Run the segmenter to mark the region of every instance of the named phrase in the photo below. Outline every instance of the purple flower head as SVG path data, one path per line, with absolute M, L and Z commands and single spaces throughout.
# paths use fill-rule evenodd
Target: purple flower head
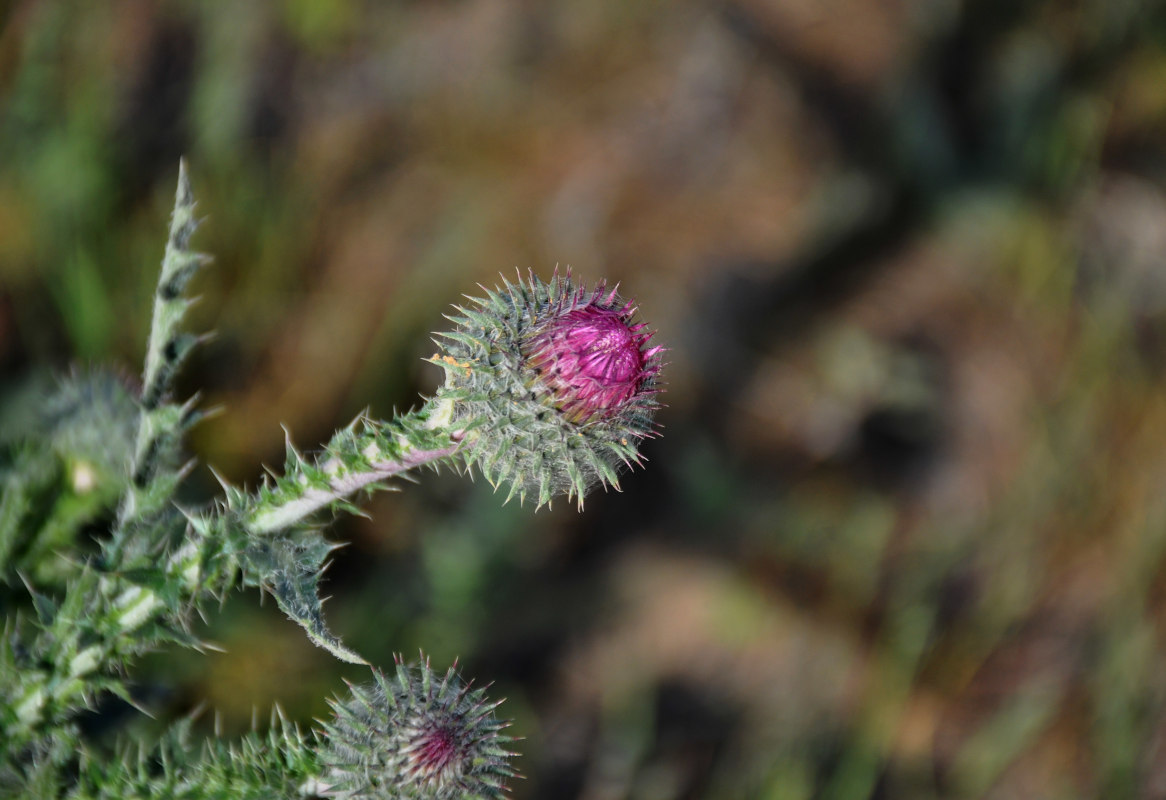
M 585 305 L 570 309 L 550 318 L 524 348 L 528 366 L 535 370 L 554 396 L 557 406 L 571 422 L 580 423 L 617 413 L 642 392 L 655 393 L 648 385 L 658 372 L 660 347 L 648 347 L 653 332 L 645 331 L 646 324 L 631 321 L 637 308 L 630 302 L 620 306 L 615 289 L 604 297 L 600 287 Z

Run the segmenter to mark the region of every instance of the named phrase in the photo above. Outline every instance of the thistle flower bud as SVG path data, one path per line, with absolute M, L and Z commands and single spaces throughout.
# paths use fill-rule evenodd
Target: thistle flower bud
M 513 755 L 504 748 L 511 739 L 500 732 L 509 724 L 496 718 L 493 712 L 499 703 L 486 700 L 484 689 L 472 690 L 460 681 L 453 666 L 442 677 L 431 671 L 427 659 L 408 667 L 398 657 L 395 677 L 376 672 L 373 686 L 352 687 L 351 699 L 333 702 L 334 719 L 325 725 L 326 745 L 321 758 L 328 771 L 322 776 L 326 795 L 351 800 L 380 798 L 398 800 L 486 800 L 504 797 L 506 780 L 515 774 L 506 761 Z
M 441 334 L 445 351 L 430 360 L 446 370 L 446 380 L 437 397 L 452 402 L 452 427 L 464 429 L 462 452 L 470 466 L 477 466 L 492 485 L 510 484 L 508 497 L 533 495 L 540 507 L 560 493 L 576 499 L 581 508 L 585 493 L 598 483 L 618 488 L 618 471 L 643 462 L 638 445 L 653 434 L 662 348 L 649 343 L 653 333 L 634 318 L 638 308 L 601 283 L 593 292 L 573 283 L 570 275 L 556 272 L 547 284 L 532 275 L 470 300 L 477 308 L 458 308 L 455 331 Z

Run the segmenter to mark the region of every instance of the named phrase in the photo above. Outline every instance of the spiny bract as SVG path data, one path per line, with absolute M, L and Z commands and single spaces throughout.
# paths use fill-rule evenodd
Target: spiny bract
M 371 686 L 353 687 L 350 699 L 333 701 L 334 718 L 325 726 L 325 748 L 321 757 L 327 769 L 323 779 L 327 796 L 358 800 L 496 800 L 505 796 L 505 781 L 516 774 L 507 762 L 514 754 L 505 749 L 511 738 L 500 733 L 510 723 L 498 720 L 493 712 L 500 702 L 487 701 L 484 689 L 472 689 L 461 681 L 453 666 L 443 676 L 433 673 L 426 658 L 415 666 L 406 666 L 398 656 L 395 677 L 374 671 L 375 681 Z
M 463 453 L 468 465 L 477 466 L 493 486 L 509 484 L 507 499 L 532 495 L 540 507 L 561 493 L 581 505 L 586 492 L 598 483 L 618 488 L 618 471 L 643 462 L 638 445 L 654 433 L 652 417 L 659 405 L 657 398 L 662 347 L 650 345 L 651 332 L 634 319 L 637 308 L 602 283 L 591 292 L 557 271 L 546 284 L 533 275 L 485 292 L 485 298 L 470 298 L 474 307 L 456 307 L 460 315 L 449 317 L 457 329 L 440 334 L 444 351 L 429 359 L 445 369 L 446 381 L 436 397 L 452 402 L 452 427 L 463 430 Z

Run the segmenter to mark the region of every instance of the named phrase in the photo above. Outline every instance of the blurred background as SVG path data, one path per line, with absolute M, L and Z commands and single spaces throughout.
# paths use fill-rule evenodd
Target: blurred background
M 374 664 L 423 651 L 493 689 L 521 741 L 515 799 L 1166 798 L 1166 8 L 1148 0 L 595 0 L 560 3 L 496 0 L 0 3 L 0 380 L 7 389 L 46 369 L 105 362 L 138 373 L 180 156 L 186 155 L 205 222 L 195 240 L 216 262 L 198 278 L 194 326 L 216 334 L 184 370 L 181 389 L 224 411 L 195 429 L 190 449 L 230 480 L 254 486 L 263 465 L 283 463 L 283 423 L 309 451 L 364 408 L 384 417 L 435 387 L 440 371 L 422 362 L 450 304 L 507 271 L 570 266 L 583 281 L 618 280 L 669 349 L 663 437 L 646 445 L 650 465 L 576 510 L 503 507 L 485 484 L 445 473 L 373 499 L 369 519 L 342 519 L 331 535 L 352 544 L 338 553 L 327 582 L 329 623 Z M 201 633 L 227 652 L 153 656 L 138 674 L 141 702 L 165 720 L 202 705 L 205 730 L 243 731 L 277 702 L 305 724 L 327 713 L 325 698 L 368 673 L 337 664 L 255 593 L 238 593 Z M 204 466 L 187 487 L 192 503 L 216 492 Z

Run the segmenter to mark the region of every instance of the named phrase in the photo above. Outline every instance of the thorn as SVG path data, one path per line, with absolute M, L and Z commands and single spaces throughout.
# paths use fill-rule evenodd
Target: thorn
M 290 431 L 286 424 L 280 422 L 280 426 L 285 435 L 285 452 L 288 454 L 295 454 L 297 462 L 302 461 L 302 455 L 295 446 L 292 441 Z
M 179 164 L 178 184 L 176 194 L 176 206 L 188 206 L 192 204 L 193 198 L 188 174 L 187 163 L 185 157 L 180 157 Z
M 618 290 L 620 286 L 620 282 L 617 282 L 614 287 L 613 287 L 604 304 L 609 306 L 613 304 L 618 295 Z
M 208 468 L 222 489 L 229 494 L 229 490 L 233 488 L 231 484 L 212 466 L 208 466 Z
M 191 458 L 176 470 L 176 482 L 181 482 L 190 474 L 198 463 L 197 458 Z
M 203 408 L 199 410 L 197 421 L 199 422 L 217 417 L 226 410 L 226 406 L 223 404 L 216 404 L 216 405 Z M 200 396 L 196 394 L 195 397 Z

